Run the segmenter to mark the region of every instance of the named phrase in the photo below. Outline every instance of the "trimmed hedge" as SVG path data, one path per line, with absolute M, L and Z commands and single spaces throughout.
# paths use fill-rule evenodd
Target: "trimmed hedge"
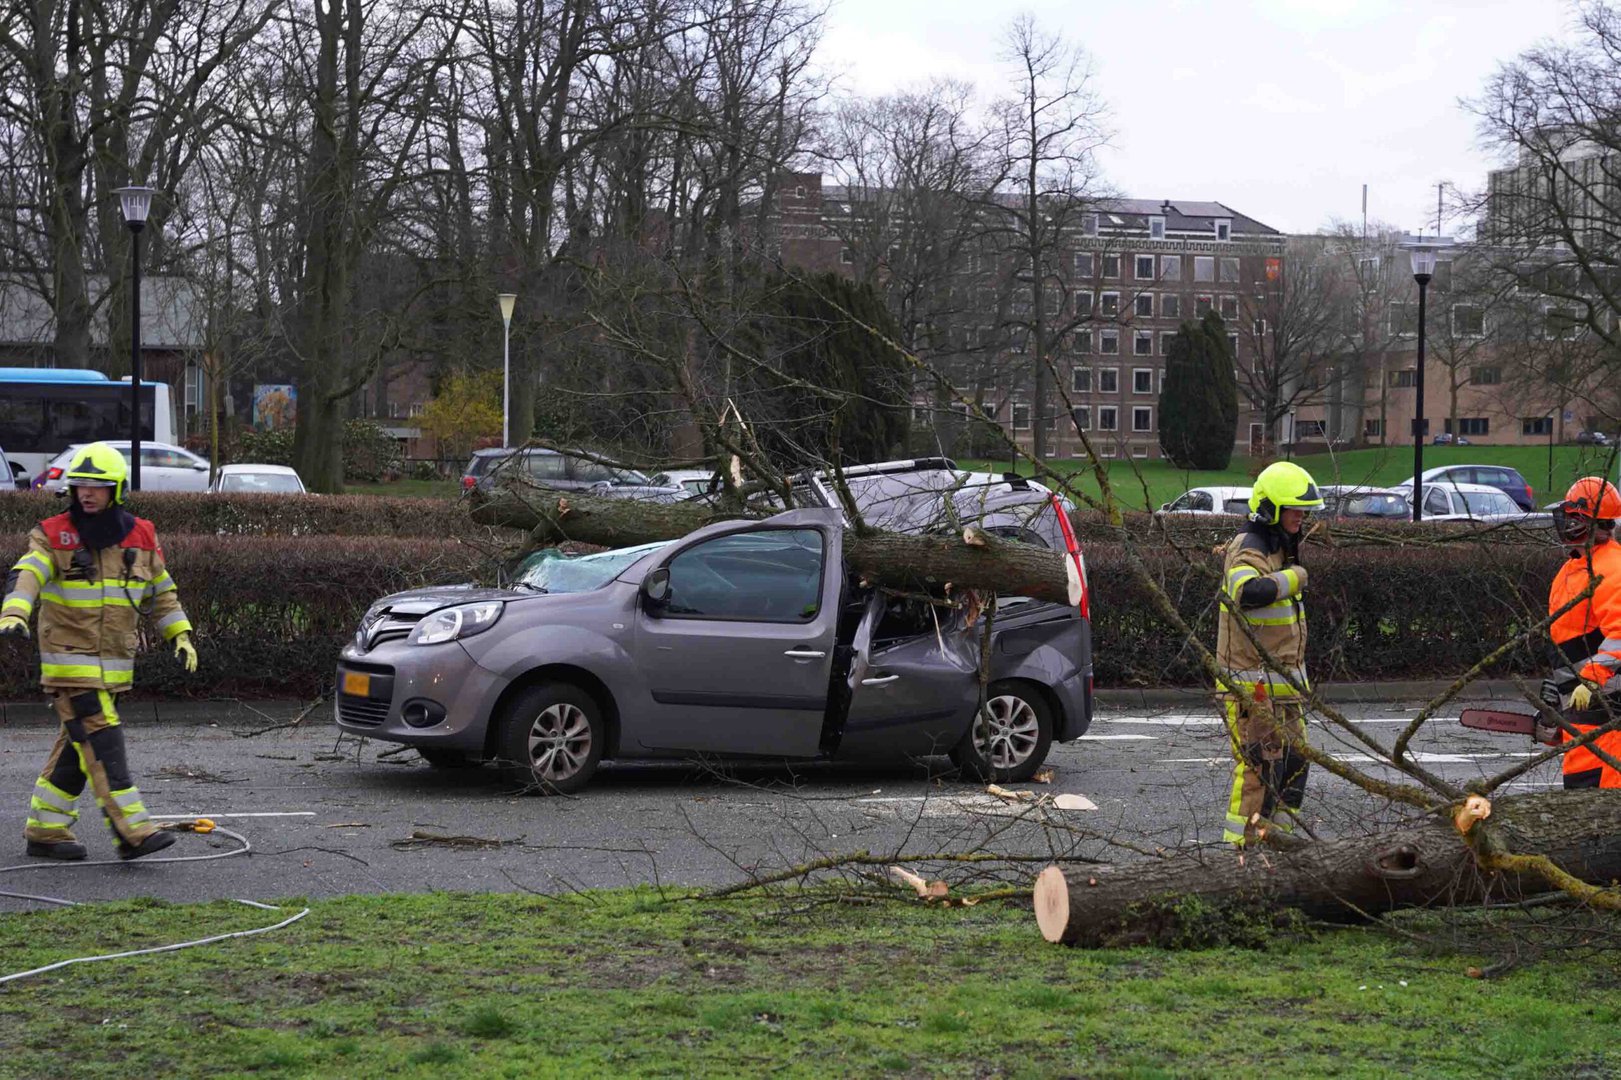
M 1311 550 L 1307 555 L 1308 667 L 1314 682 L 1449 678 L 1463 673 L 1495 648 L 1545 617 L 1549 585 L 1563 555 L 1554 545 L 1456 544 L 1399 548 L 1371 547 Z M 1100 687 L 1199 685 L 1205 681 L 1190 647 L 1156 612 L 1147 590 L 1131 572 L 1122 546 L 1093 544 L 1086 551 L 1093 601 L 1095 678 Z M 1163 548 L 1142 549 L 1144 561 L 1203 643 L 1214 648 L 1220 557 L 1206 550 L 1189 559 Z M 1522 647 L 1487 673 L 1493 676 L 1541 673 L 1551 658 L 1545 642 Z
M 199 493 L 145 492 L 131 495 L 130 511 L 153 521 L 161 538 L 180 535 L 444 537 L 488 535 L 489 530 L 470 521 L 466 506 L 458 500 L 375 496 L 203 494 Z M 26 534 L 39 520 L 66 510 L 65 498 L 42 492 L 0 494 L 0 534 L 18 532 Z
M 200 666 L 196 675 L 186 675 L 159 642 L 137 658 L 135 693 L 203 697 L 313 698 L 329 691 L 340 649 L 353 635 L 365 611 L 376 598 L 413 586 L 475 580 L 489 568 L 485 556 L 473 547 L 445 539 L 233 537 L 163 536 L 166 560 L 176 580 L 183 605 L 195 627 Z M 26 647 L 0 643 L 0 700 L 24 700 L 38 695 L 37 638 Z M 27 541 L 14 534 L 0 541 L 7 568 Z
M 207 697 L 313 698 L 329 690 L 338 653 L 371 602 L 390 592 L 418 585 L 473 580 L 489 572 L 491 564 L 478 547 L 452 539 L 164 535 L 165 552 L 196 630 L 202 669 L 188 678 L 164 650 L 143 654 L 137 663 L 137 693 Z M 1544 616 L 1548 587 L 1562 554 L 1552 545 L 1459 544 L 1400 548 L 1368 547 L 1309 551 L 1310 666 L 1315 682 L 1433 678 L 1461 674 L 1492 649 Z M 1201 685 L 1204 680 L 1185 641 L 1158 615 L 1147 591 L 1134 577 L 1120 545 L 1093 543 L 1086 547 L 1093 606 L 1096 685 L 1103 687 Z M 1206 547 L 1186 557 L 1166 548 L 1143 548 L 1142 557 L 1200 640 L 1213 647 L 1219 558 Z M 38 694 L 34 649 L 0 645 L 0 698 L 13 701 Z M 1550 659 L 1540 647 L 1521 648 L 1489 674 L 1538 674 Z M 9 567 L 25 541 L 20 534 L 0 538 L 0 557 Z

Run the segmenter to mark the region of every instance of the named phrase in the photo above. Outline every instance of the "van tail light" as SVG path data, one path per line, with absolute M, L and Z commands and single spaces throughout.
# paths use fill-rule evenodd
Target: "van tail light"
M 60 467 L 51 467 L 47 472 L 46 476 L 47 480 L 55 480 L 60 478 L 63 474 L 64 470 Z
M 464 490 L 471 490 L 475 488 L 476 484 L 476 479 L 472 476 L 464 476 L 462 483 Z
M 1530 505 L 1535 506 L 1535 500 L 1533 490 L 1531 485 L 1527 484 L 1525 488 L 1527 501 Z

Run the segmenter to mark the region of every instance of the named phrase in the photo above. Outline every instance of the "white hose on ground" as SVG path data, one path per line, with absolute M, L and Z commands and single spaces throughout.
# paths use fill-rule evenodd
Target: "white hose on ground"
M 77 964 L 119 959 L 172 951 L 238 938 L 253 936 L 284 928 L 304 918 L 311 909 L 305 906 L 299 913 L 270 926 L 216 935 L 200 939 L 129 951 L 71 958 L 37 968 L 0 976 L 0 985 Z M 204 861 L 245 854 L 251 851 L 251 843 L 243 835 L 216 825 L 212 831 L 221 833 L 240 843 L 242 847 L 230 851 L 198 856 L 174 856 L 142 860 L 147 864 Z M 0 868 L 0 873 L 39 869 L 56 869 L 87 866 L 121 865 L 124 860 L 69 861 L 37 862 Z M 1 896 L 67 906 L 78 906 L 79 902 L 52 897 L 0 891 Z M 266 910 L 279 911 L 280 907 L 238 898 L 235 902 Z

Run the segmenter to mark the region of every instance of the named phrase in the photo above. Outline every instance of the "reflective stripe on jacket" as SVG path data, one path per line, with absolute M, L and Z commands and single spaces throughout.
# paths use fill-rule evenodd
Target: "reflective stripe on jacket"
M 64 513 L 41 522 L 29 535 L 30 549 L 13 565 L 0 611 L 25 617 L 37 609 L 42 683 L 47 687 L 122 690 L 132 685 L 140 615 L 145 612 L 154 618 L 165 642 L 193 629 L 182 608 L 151 523 L 140 518 L 120 544 L 94 553 L 82 547 L 69 515 Z
M 1231 604 L 1223 602 L 1218 617 L 1217 663 L 1224 673 L 1222 691 L 1249 698 L 1297 696 L 1287 677 L 1269 669 L 1251 638 L 1239 624 L 1241 619 L 1279 667 L 1303 689 L 1309 686 L 1305 667 L 1306 621 L 1300 573 L 1289 563 L 1283 546 L 1273 544 L 1264 532 L 1250 528 L 1231 539 L 1224 551 L 1223 590 Z M 1240 604 L 1247 584 L 1265 577 L 1272 584 L 1266 602 L 1246 608 Z
M 1560 609 L 1585 590 L 1594 575 L 1602 578 L 1591 596 L 1560 616 L 1550 627 L 1550 636 L 1568 661 L 1568 666 L 1552 674 L 1556 682 L 1573 684 L 1578 677 L 1610 691 L 1621 689 L 1621 684 L 1612 681 L 1621 664 L 1621 545 L 1612 540 L 1593 544 L 1590 568 L 1587 551 L 1566 560 L 1556 573 L 1550 589 L 1549 614 Z M 1566 751 L 1563 763 L 1564 773 L 1578 773 L 1603 768 L 1603 762 L 1586 746 Z M 1621 760 L 1621 732 L 1611 732 L 1598 740 L 1604 751 Z M 1572 741 L 1569 733 L 1564 733 L 1564 742 Z

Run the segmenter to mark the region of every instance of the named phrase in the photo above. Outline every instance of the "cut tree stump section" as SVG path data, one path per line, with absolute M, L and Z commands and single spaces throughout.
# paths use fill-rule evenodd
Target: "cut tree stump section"
M 1076 605 L 1080 602 L 1081 584 L 1073 561 L 1064 554 L 1038 546 L 1003 540 L 969 525 L 960 536 L 916 536 L 885 532 L 845 533 L 845 561 L 868 583 L 896 588 L 938 591 L 949 583 L 954 591 L 975 590 Z M 503 492 L 475 506 L 471 515 L 476 522 L 526 530 L 533 548 L 571 541 L 615 548 L 678 538 L 707 525 L 748 517 L 691 501 L 667 504 L 537 489 L 526 493 Z
M 1193 910 L 1274 913 L 1292 910 L 1321 921 L 1352 922 L 1403 908 L 1476 904 L 1487 899 L 1511 901 L 1560 887 L 1537 873 L 1505 873 L 1491 868 L 1494 859 L 1509 853 L 1546 856 L 1557 868 L 1589 885 L 1612 886 L 1621 878 L 1621 790 L 1564 791 L 1507 797 L 1491 805 L 1489 817 L 1474 824 L 1468 836 L 1461 836 L 1450 814 L 1435 814 L 1384 835 L 1317 842 L 1289 852 L 1206 850 L 1142 864 L 1066 871 L 1055 865 L 1042 870 L 1034 886 L 1034 908 L 1039 930 L 1048 941 L 1089 947 L 1127 945 L 1156 940 L 1165 927 Z

